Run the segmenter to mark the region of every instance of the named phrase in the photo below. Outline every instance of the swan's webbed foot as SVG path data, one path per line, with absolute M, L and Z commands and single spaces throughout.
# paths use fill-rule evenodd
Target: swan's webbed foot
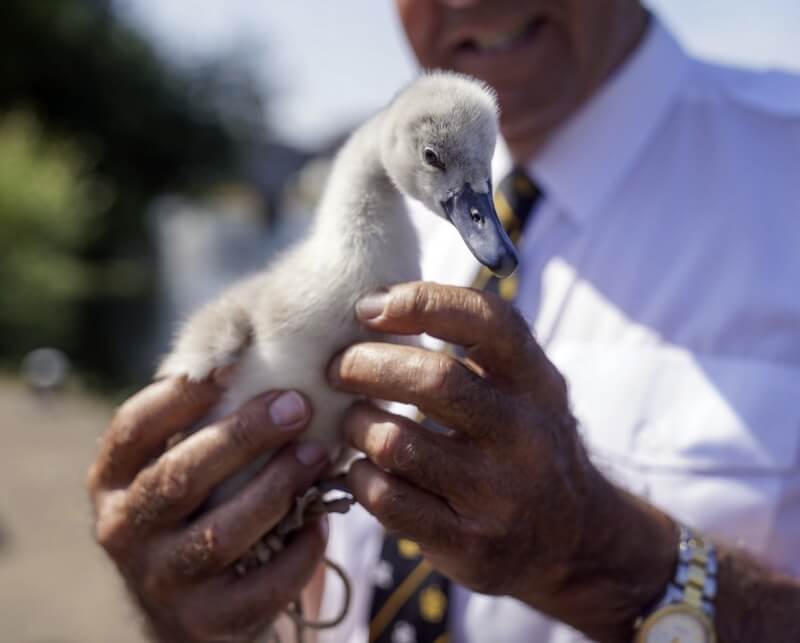
M 347 513 L 355 500 L 348 494 L 326 498 L 325 493 L 317 486 L 311 486 L 303 496 L 296 498 L 292 507 L 280 523 L 258 541 L 235 565 L 236 572 L 241 575 L 266 563 L 285 548 L 288 539 L 292 533 L 300 529 L 307 521 L 329 513 Z

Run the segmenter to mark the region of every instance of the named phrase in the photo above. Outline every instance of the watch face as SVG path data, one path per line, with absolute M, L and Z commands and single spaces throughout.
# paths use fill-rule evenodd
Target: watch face
M 643 625 L 640 640 L 646 643 L 711 643 L 714 639 L 710 629 L 710 623 L 705 619 L 705 615 L 696 612 L 683 606 L 674 606 L 662 609 L 653 614 Z

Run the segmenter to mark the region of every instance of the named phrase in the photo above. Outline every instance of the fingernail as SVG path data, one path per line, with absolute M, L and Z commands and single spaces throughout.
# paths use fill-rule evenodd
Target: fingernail
M 298 444 L 295 449 L 295 455 L 299 462 L 307 466 L 311 466 L 317 464 L 327 456 L 327 451 L 319 442 L 309 441 Z
M 270 405 L 270 417 L 275 425 L 286 427 L 292 426 L 306 417 L 307 413 L 305 401 L 296 391 L 287 391 L 278 396 Z
M 376 318 L 382 314 L 389 297 L 389 293 L 385 292 L 375 292 L 367 295 L 358 301 L 355 307 L 358 317 L 363 320 L 370 320 Z

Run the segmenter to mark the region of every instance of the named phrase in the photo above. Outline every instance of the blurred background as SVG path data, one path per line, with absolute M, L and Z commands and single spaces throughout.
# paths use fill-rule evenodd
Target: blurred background
M 147 381 L 178 320 L 237 276 L 260 266 L 277 250 L 303 232 L 324 183 L 332 153 L 357 122 L 382 105 L 417 72 L 388 0 L 309 1 L 195 0 L 5 0 L 0 29 L 0 490 L 0 640 L 14 643 L 143 642 L 133 609 L 127 607 L 116 577 L 92 543 L 90 513 L 81 484 L 96 442 L 115 404 Z M 692 53 L 720 61 L 800 71 L 800 4 L 794 0 L 650 0 L 650 4 Z

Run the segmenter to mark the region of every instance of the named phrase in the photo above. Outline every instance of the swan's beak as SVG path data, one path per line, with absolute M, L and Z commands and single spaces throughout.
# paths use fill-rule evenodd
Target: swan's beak
M 446 215 L 456 228 L 467 246 L 478 261 L 500 277 L 507 277 L 515 271 L 519 262 L 516 250 L 499 219 L 493 203 L 491 185 L 487 193 L 475 193 L 467 182 L 461 190 L 442 203 Z

